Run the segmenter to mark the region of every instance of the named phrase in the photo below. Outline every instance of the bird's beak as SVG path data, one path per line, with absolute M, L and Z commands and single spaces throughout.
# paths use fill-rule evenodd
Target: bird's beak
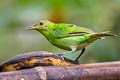
M 38 28 L 34 25 L 32 25 L 27 28 L 24 30 L 36 30 Z

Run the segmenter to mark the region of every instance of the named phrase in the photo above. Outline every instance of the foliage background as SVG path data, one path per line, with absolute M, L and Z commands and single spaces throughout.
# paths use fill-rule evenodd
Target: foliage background
M 45 19 L 47 19 L 57 23 L 71 23 L 86 27 L 91 29 L 97 32 L 107 31 L 111 31 L 111 33 L 120 34 L 120 0 L 0 0 L 0 62 L 2 62 L 16 55 L 23 53 L 34 51 L 45 51 L 56 52 L 60 52 L 65 51 L 51 45 L 43 36 L 36 31 L 27 31 L 23 30 L 28 26 L 31 25 L 38 20 Z M 92 44 L 87 47 L 87 50 L 85 54 L 80 58 L 80 62 L 83 63 L 102 62 L 109 61 L 113 61 L 120 60 L 120 53 L 119 55 L 120 49 L 120 37 L 116 38 L 112 37 L 108 37 L 104 40 L 99 40 Z M 68 57 L 72 59 L 73 59 L 81 52 L 76 52 L 75 54 L 65 55 Z

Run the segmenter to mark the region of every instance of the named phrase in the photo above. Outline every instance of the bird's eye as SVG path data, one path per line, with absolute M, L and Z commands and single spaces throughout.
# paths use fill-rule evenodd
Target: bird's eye
M 45 23 L 41 22 L 40 21 L 40 25 L 43 25 Z

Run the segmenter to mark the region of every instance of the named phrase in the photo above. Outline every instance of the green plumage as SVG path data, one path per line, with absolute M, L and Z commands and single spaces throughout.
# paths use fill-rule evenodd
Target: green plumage
M 47 20 L 42 20 L 40 21 L 39 21 L 33 25 L 31 26 L 33 27 L 29 27 L 28 30 L 36 30 L 43 34 L 48 40 L 50 42 L 57 47 L 61 48 L 62 49 L 71 51 L 75 52 L 75 51 L 83 49 L 91 43 L 105 36 L 117 36 L 113 34 L 109 34 L 108 32 L 97 33 L 89 29 L 83 27 L 77 26 L 73 24 L 56 24 L 51 22 Z

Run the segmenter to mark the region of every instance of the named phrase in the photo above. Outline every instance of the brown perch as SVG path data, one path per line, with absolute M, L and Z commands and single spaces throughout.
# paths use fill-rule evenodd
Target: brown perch
M 8 60 L 8 61 L 1 64 L 1 71 L 4 71 L 0 73 L 0 80 L 120 80 L 120 61 L 112 62 L 101 63 L 89 64 L 77 64 L 73 61 L 69 59 L 65 58 L 64 61 L 57 55 L 52 53 L 46 52 L 29 52 L 31 53 L 19 55 L 16 57 L 12 59 Z M 3 72 L 5 71 L 10 71 L 8 72 Z

